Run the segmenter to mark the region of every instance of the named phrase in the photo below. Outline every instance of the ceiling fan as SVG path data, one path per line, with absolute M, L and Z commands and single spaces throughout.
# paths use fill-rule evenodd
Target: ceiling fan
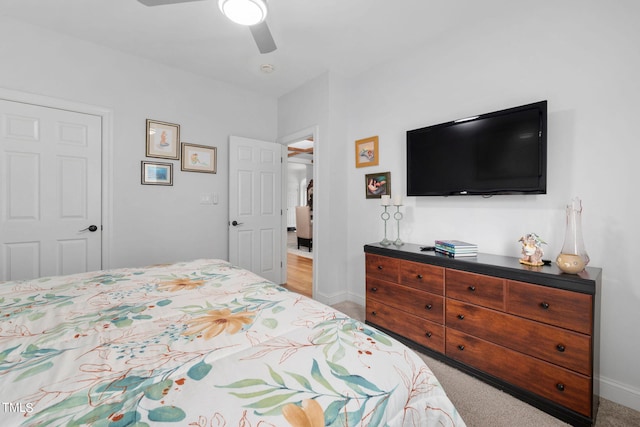
M 262 55 L 274 51 L 277 47 L 265 20 L 267 13 L 266 0 L 218 0 L 218 5 L 223 14 L 231 20 L 242 25 L 248 26 L 259 50 Z M 137 0 L 146 6 L 157 6 L 187 2 L 200 1 L 204 0 Z

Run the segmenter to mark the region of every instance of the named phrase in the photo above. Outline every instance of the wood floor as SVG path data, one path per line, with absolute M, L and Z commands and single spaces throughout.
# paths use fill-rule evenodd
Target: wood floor
M 287 282 L 284 286 L 291 290 L 312 298 L 312 277 L 313 259 L 303 257 L 289 253 L 287 255 Z

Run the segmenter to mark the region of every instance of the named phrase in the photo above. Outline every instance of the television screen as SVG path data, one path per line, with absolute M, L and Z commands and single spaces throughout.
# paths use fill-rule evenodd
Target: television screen
M 522 194 L 546 194 L 546 135 L 547 101 L 531 104 L 408 131 L 407 136 L 407 196 L 419 196 Z

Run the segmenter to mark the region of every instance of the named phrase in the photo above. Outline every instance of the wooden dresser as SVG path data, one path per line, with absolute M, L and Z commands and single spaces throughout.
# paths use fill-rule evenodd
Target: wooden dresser
M 601 269 L 589 267 L 578 275 L 563 274 L 556 266 L 530 267 L 520 264 L 518 258 L 483 254 L 469 258 L 452 258 L 431 252 L 421 252 L 418 244 L 385 247 L 377 243 L 365 245 L 366 267 L 366 322 L 436 358 L 467 372 L 564 421 L 577 426 L 592 426 L 596 416 L 599 390 L 599 328 Z

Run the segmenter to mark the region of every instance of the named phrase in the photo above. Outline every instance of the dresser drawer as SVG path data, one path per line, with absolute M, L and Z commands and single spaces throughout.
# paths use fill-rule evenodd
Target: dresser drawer
M 444 295 L 444 268 L 425 264 L 407 261 L 402 261 L 400 265 L 400 284 L 440 295 Z
M 528 390 L 586 416 L 591 417 L 592 382 L 590 378 L 506 348 L 446 327 L 446 356 L 486 372 L 511 384 Z
M 445 293 L 447 297 L 456 299 L 487 307 L 504 310 L 504 294 L 505 282 L 503 279 L 472 273 L 449 269 L 445 271 Z
M 366 254 L 366 275 L 380 279 L 395 282 L 397 283 L 399 278 L 399 265 L 401 261 L 398 259 L 370 254 Z
M 574 292 L 521 282 L 507 281 L 507 300 L 506 307 L 508 312 L 524 317 L 590 335 L 592 334 L 593 312 L 591 295 Z
M 444 353 L 444 326 L 407 313 L 402 312 L 390 306 L 371 299 L 367 299 L 366 304 L 366 320 L 370 323 L 396 333 L 417 343 L 441 353 Z
M 367 301 L 371 298 L 402 311 L 407 312 L 425 319 L 442 324 L 444 320 L 444 298 L 441 296 L 421 291 L 411 288 L 375 279 L 368 277 L 366 295 Z
M 446 308 L 446 326 L 492 342 L 583 374 L 591 377 L 591 338 L 586 335 L 548 325 L 485 308 L 453 300 L 448 300 Z

